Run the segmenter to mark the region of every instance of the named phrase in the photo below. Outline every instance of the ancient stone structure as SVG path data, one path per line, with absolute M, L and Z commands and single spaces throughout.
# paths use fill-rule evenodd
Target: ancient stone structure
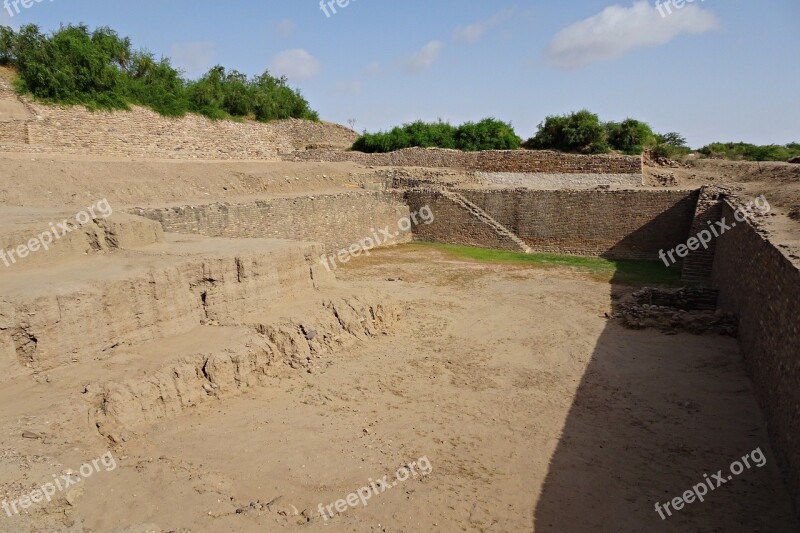
M 750 220 L 722 234 L 717 244 L 713 270 L 713 286 L 720 291 L 719 305 L 721 309 L 733 312 L 739 317 L 739 335 L 741 350 L 751 374 L 760 404 L 767 417 L 770 435 L 796 505 L 800 508 L 800 268 L 782 250 L 756 229 Z M 725 199 L 722 206 L 722 216 L 734 221 L 735 204 Z
M 585 155 L 567 154 L 545 150 L 541 151 L 521 150 L 466 152 L 455 150 L 432 148 L 409 148 L 388 153 L 378 154 L 369 154 L 358 152 L 345 152 L 326 150 L 310 150 L 285 156 L 285 160 L 328 161 L 337 162 L 350 161 L 373 166 L 448 168 L 485 172 L 542 173 L 611 174 L 642 174 L 642 157 L 615 155 Z
M 129 112 L 90 111 L 80 106 L 67 107 L 42 105 L 25 98 L 18 98 L 4 81 L 0 78 L 0 101 L 5 104 L 0 109 L 0 147 L 9 151 L 40 153 L 94 154 L 109 157 L 117 156 L 174 159 L 225 159 L 278 160 L 280 153 L 304 149 L 309 145 L 322 145 L 343 148 L 352 145 L 357 135 L 351 130 L 335 124 L 292 119 L 267 123 L 254 122 L 214 121 L 192 114 L 179 118 L 166 118 L 146 108 L 133 106 Z M 16 112 L 12 115 L 5 107 L 12 106 L 26 109 L 24 113 Z
M 167 232 L 199 234 L 214 237 L 249 238 L 276 238 L 318 242 L 322 244 L 326 253 L 334 253 L 372 235 L 378 230 L 387 228 L 399 234 L 394 243 L 402 242 L 411 238 L 410 231 L 398 228 L 398 220 L 409 216 L 409 210 L 399 195 L 386 192 L 364 192 L 358 192 L 271 199 L 239 204 L 214 204 L 161 208 L 137 208 L 131 212 L 160 222 Z
M 534 251 L 564 254 L 603 256 L 616 259 L 635 259 L 658 260 L 658 250 L 669 249 L 686 240 L 696 204 L 697 191 L 673 191 L 539 190 L 517 189 L 513 190 L 457 190 L 459 194 L 478 207 Z M 411 211 L 428 204 L 437 216 L 434 224 L 415 227 L 415 234 L 419 239 L 521 251 L 519 244 L 507 235 L 495 229 L 438 190 L 423 189 L 406 192 Z
M 715 187 L 702 187 L 699 192 L 697 204 L 689 235 L 694 236 L 709 229 L 709 224 L 720 220 L 722 211 L 722 203 L 723 191 Z M 712 271 L 714 262 L 717 239 L 713 239 L 707 246 L 692 251 L 682 262 L 682 278 L 684 282 L 692 284 L 708 284 L 711 280 Z
M 641 183 L 641 158 L 622 156 L 581 156 L 519 150 L 470 153 L 432 149 L 413 149 L 374 155 L 324 149 L 307 149 L 311 145 L 347 146 L 356 137 L 352 131 L 330 124 L 290 121 L 265 124 L 210 121 L 196 116 L 168 120 L 140 107 L 125 113 L 94 113 L 78 108 L 46 107 L 18 98 L 0 81 L 0 149 L 21 152 L 54 152 L 122 157 L 326 161 L 349 161 L 369 166 L 447 168 L 474 175 L 470 188 L 399 179 L 399 189 L 280 197 L 173 207 L 140 207 L 85 226 L 64 237 L 46 254 L 30 255 L 22 268 L 0 278 L 0 382 L 72 364 L 91 363 L 93 377 L 114 379 L 102 391 L 96 427 L 114 443 L 124 439 L 124 428 L 139 425 L 147 412 L 155 421 L 228 391 L 249 386 L 276 360 L 303 369 L 312 358 L 384 331 L 399 314 L 380 298 L 336 294 L 333 276 L 320 264 L 320 255 L 344 249 L 384 228 L 399 232 L 394 242 L 416 239 L 528 252 L 532 251 L 658 261 L 658 251 L 673 249 L 716 219 L 734 219 L 734 201 L 720 190 L 636 190 Z M 719 290 L 719 308 L 739 316 L 738 335 L 782 470 L 799 509 L 800 507 L 800 268 L 749 220 L 722 234 L 708 250 L 695 251 L 681 265 L 684 281 Z M 176 354 L 135 383 L 101 363 L 108 352 L 185 334 L 207 324 L 244 324 L 254 336 L 220 358 L 194 352 Z M 63 212 L 49 211 L 33 222 L 17 223 L 16 214 L 6 209 L 0 247 L 9 248 L 46 229 L 49 221 L 62 219 Z M 269 302 L 303 295 L 310 322 L 300 316 L 278 323 Z M 428 206 L 435 220 L 403 231 L 397 221 Z M 577 188 L 610 184 L 627 186 L 621 190 Z M 535 189 L 535 180 L 552 187 L 567 185 L 576 189 Z M 398 180 L 388 177 L 387 189 Z M 46 266 L 48 272 L 28 272 Z

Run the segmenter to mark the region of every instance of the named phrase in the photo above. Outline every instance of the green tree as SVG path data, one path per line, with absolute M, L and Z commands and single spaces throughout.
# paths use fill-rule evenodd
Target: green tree
M 86 25 L 66 25 L 49 35 L 44 35 L 36 25 L 25 25 L 17 33 L 7 27 L 0 27 L 0 64 L 13 66 L 18 72 L 17 89 L 46 101 L 69 104 L 82 104 L 91 108 L 126 109 L 131 103 L 147 106 L 164 115 L 181 116 L 188 112 L 198 113 L 214 119 L 254 116 L 258 120 L 271 120 L 285 118 L 320 119 L 299 92 L 289 87 L 286 78 L 277 79 L 266 73 L 253 79 L 235 70 L 228 72 L 221 66 L 214 67 L 198 81 L 186 82 L 166 57 L 156 60 L 150 52 L 133 50 L 129 39 L 121 37 L 110 28 L 102 27 L 91 32 Z
M 518 149 L 521 145 L 521 139 L 517 135 L 510 124 L 492 118 L 488 118 L 476 123 L 468 122 L 458 127 L 455 133 L 455 141 L 458 148 L 465 151 L 496 150 L 505 150 Z
M 644 122 L 629 118 L 620 123 L 610 122 L 606 124 L 606 131 L 608 143 L 612 149 L 619 150 L 629 155 L 638 155 L 643 153 L 646 148 L 654 145 L 656 141 L 656 137 L 649 125 Z
M 0 26 L 0 66 L 6 66 L 14 64 L 16 61 L 16 43 L 17 37 L 13 29 L 7 26 Z
M 688 148 L 687 140 L 683 136 L 676 132 L 670 132 L 665 134 L 656 134 L 656 140 L 657 144 L 663 144 L 679 148 Z
M 177 70 L 172 67 L 168 58 L 162 58 L 157 61 L 151 53 L 144 51 L 137 51 L 132 54 L 127 68 L 128 78 L 128 85 L 126 93 L 133 103 L 149 107 L 162 115 L 171 116 L 183 116 L 189 109 L 189 102 L 185 84 Z
M 456 127 L 440 120 L 434 123 L 418 121 L 394 128 L 388 132 L 365 133 L 357 139 L 353 146 L 353 150 L 371 153 L 383 153 L 411 147 L 434 147 L 469 151 L 519 148 L 521 141 L 509 124 L 494 119 L 488 118 L 476 123 L 469 122 Z
M 606 139 L 606 132 L 597 115 L 585 109 L 580 111 L 566 115 L 546 117 L 545 121 L 539 125 L 537 134 L 526 142 L 524 146 L 531 149 L 553 149 L 567 152 L 588 153 L 601 153 L 610 151 Z

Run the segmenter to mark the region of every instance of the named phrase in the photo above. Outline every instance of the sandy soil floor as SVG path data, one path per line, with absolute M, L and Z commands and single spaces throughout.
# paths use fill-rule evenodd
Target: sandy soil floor
M 612 296 L 631 289 L 600 283 L 568 270 L 547 270 L 456 261 L 433 250 L 410 246 L 385 250 L 353 262 L 337 273 L 346 287 L 378 289 L 401 301 L 406 311 L 401 327 L 393 335 L 367 341 L 311 373 L 287 369 L 269 385 L 232 399 L 204 405 L 148 427 L 122 446 L 112 449 L 115 469 L 101 467 L 64 501 L 32 506 L 29 516 L 0 517 L 0 531 L 253 532 L 276 531 L 771 531 L 798 531 L 768 440 L 734 339 L 627 330 L 603 317 L 611 308 Z M 4 489 L 37 486 L 106 452 L 106 443 L 89 431 L 80 397 L 89 374 L 79 381 L 30 384 L 30 403 L 74 402 L 74 419 L 52 420 L 33 416 L 34 407 L 4 397 L 1 405 L 0 483 Z M 752 467 L 662 522 L 653 505 L 676 497 L 758 447 L 765 453 L 765 467 Z M 395 485 L 327 520 L 317 511 L 386 476 Z M 414 461 L 417 473 L 401 483 L 394 472 Z M 22 428 L 45 427 L 46 438 L 23 439 Z
M 114 207 L 124 207 L 196 203 L 209 203 L 273 195 L 336 192 L 358 189 L 365 185 L 382 181 L 372 170 L 349 163 L 318 163 L 231 161 L 193 161 L 100 159 L 95 156 L 12 154 L 0 154 L 0 204 L 8 206 L 24 206 L 30 208 L 81 208 L 105 197 Z

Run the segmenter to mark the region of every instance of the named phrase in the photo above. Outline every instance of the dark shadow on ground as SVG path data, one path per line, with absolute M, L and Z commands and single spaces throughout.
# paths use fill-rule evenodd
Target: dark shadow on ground
M 597 342 L 562 431 L 531 520 L 536 532 L 641 532 L 648 531 L 769 532 L 800 532 L 771 450 L 762 415 L 734 338 L 711 335 L 666 334 L 653 330 L 630 331 L 611 319 Z M 704 502 L 695 501 L 662 517 L 655 510 L 656 501 L 662 505 L 705 481 L 704 473 L 711 476 L 721 470 L 727 482 L 731 463 L 756 449 L 760 447 L 767 459 L 766 467 L 752 467 L 704 496 Z M 626 282 L 630 276 L 623 269 L 612 279 L 610 293 L 613 298 L 632 289 Z

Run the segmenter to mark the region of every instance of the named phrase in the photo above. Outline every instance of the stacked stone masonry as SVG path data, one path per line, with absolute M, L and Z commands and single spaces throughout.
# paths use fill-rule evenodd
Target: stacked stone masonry
M 493 191 L 461 190 L 457 191 L 514 233 L 535 251 L 564 254 L 602 256 L 618 259 L 658 260 L 658 252 L 686 241 L 697 201 L 697 191 L 654 191 L 540 190 L 518 189 Z M 436 218 L 434 224 L 415 227 L 415 237 L 422 240 L 489 247 L 519 251 L 509 239 L 501 239 L 482 222 L 435 190 L 416 190 L 405 193 L 412 211 L 429 204 Z
M 733 229 L 722 234 L 718 241 L 713 269 L 713 286 L 720 291 L 719 305 L 724 310 L 734 312 L 739 318 L 739 341 L 762 408 L 766 416 L 772 444 L 785 475 L 797 509 L 800 508 L 800 269 L 778 247 L 763 236 L 748 222 L 739 224 Z M 726 201 L 723 206 L 722 216 L 729 220 L 734 219 L 735 207 Z
M 291 161 L 315 161 L 338 162 L 348 161 L 370 166 L 422 167 L 431 168 L 450 168 L 478 172 L 501 173 L 557 173 L 580 174 L 628 174 L 642 176 L 642 157 L 616 155 L 587 155 L 567 154 L 551 151 L 540 151 L 522 150 L 467 152 L 455 150 L 428 148 L 410 148 L 383 154 L 369 154 L 358 152 L 346 152 L 327 150 L 310 150 L 286 155 L 283 159 Z
M 335 124 L 292 119 L 265 123 L 250 121 L 213 121 L 203 117 L 191 114 L 181 118 L 164 117 L 146 108 L 133 106 L 129 112 L 90 111 L 80 106 L 49 106 L 36 103 L 26 98 L 17 98 L 7 85 L 0 79 L 0 100 L 11 103 L 22 103 L 30 112 L 29 120 L 0 120 L 0 143 L 8 150 L 31 152 L 48 152 L 148 158 L 183 159 L 224 159 L 279 160 L 279 153 L 305 149 L 310 144 L 329 145 L 344 147 L 351 145 L 357 136 L 353 131 Z
M 335 194 L 272 199 L 239 204 L 219 203 L 204 205 L 161 208 L 136 208 L 132 213 L 160 222 L 166 232 L 197 234 L 213 237 L 256 238 L 278 238 L 322 243 L 326 253 L 335 253 L 374 235 L 376 231 L 387 228 L 392 232 L 398 231 L 400 235 L 393 242 L 402 242 L 411 239 L 411 232 L 398 230 L 398 222 L 409 215 L 408 208 L 397 195 L 386 192 L 354 192 Z
M 476 172 L 475 177 L 485 186 L 496 188 L 526 188 L 549 189 L 565 188 L 569 189 L 582 188 L 591 188 L 601 186 L 612 186 L 626 188 L 642 187 L 643 183 L 643 177 L 642 173 L 632 174 L 585 173 L 547 172 L 532 173 L 494 172 Z
M 682 280 L 689 284 L 708 284 L 711 280 L 717 240 L 715 239 L 708 243 L 708 248 L 701 248 L 693 251 L 682 261 Z M 721 220 L 722 212 L 722 191 L 715 187 L 703 187 L 700 191 L 695 215 L 689 235 L 693 237 L 709 229 L 709 224 Z

